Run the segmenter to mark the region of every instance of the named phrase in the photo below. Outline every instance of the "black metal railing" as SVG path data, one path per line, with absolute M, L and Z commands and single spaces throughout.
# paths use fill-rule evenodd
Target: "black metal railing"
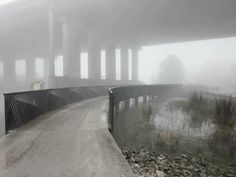
M 108 120 L 109 128 L 110 132 L 113 133 L 114 124 L 115 108 L 121 101 L 126 101 L 130 99 L 136 99 L 136 101 L 138 97 L 144 97 L 148 96 L 157 97 L 172 97 L 173 95 L 180 96 L 180 94 L 183 94 L 183 89 L 182 85 L 141 85 L 139 86 L 132 86 L 118 87 L 109 89 L 109 116 Z
M 42 114 L 62 106 L 72 103 L 95 97 L 108 95 L 108 87 L 100 86 L 96 86 L 94 87 L 83 87 L 69 88 L 53 89 L 34 91 L 23 92 L 4 94 L 5 102 L 5 132 L 6 134 L 10 131 L 20 127 L 33 119 L 38 116 Z

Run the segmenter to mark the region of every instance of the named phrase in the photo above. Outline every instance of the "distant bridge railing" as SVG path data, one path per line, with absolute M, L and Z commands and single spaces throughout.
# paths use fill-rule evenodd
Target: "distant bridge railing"
M 87 99 L 95 97 L 108 95 L 108 87 L 100 86 L 92 86 L 90 87 L 81 87 L 69 88 L 53 89 L 34 91 L 23 92 L 4 94 L 5 102 L 5 132 L 6 134 L 10 131 L 20 127 L 24 124 L 28 123 L 30 121 L 36 117 L 42 114 L 60 107 L 68 104 L 81 101 Z
M 176 96 L 180 96 L 180 95 L 183 91 L 183 89 L 182 85 L 176 85 L 146 85 L 134 86 L 130 86 L 118 87 L 109 89 L 109 120 L 108 118 L 110 132 L 113 133 L 114 123 L 114 119 L 116 107 L 120 105 L 118 104 L 123 101 L 129 101 L 130 99 L 134 99 L 138 102 L 138 97 L 144 97 L 144 98 L 148 96 L 155 97 L 165 97 L 167 96 L 171 97 L 175 95 Z

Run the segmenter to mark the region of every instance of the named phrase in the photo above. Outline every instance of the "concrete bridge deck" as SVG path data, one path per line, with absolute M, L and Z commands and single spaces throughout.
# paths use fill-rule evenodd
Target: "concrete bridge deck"
M 131 169 L 122 155 L 120 150 L 107 129 L 107 124 L 106 120 L 108 105 L 107 98 L 101 97 L 70 105 L 43 115 L 27 124 L 27 125 L 5 136 L 0 139 L 0 177 L 133 177 L 134 175 Z

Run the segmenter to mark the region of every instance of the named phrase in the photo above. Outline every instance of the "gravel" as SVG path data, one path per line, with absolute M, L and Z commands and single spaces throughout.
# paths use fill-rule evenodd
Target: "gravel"
M 236 164 L 218 164 L 209 161 L 205 158 L 198 155 L 198 156 L 190 154 L 169 155 L 154 153 L 156 152 L 150 152 L 146 150 L 142 149 L 143 150 L 138 151 L 123 149 L 122 152 L 132 168 L 135 174 L 136 174 L 140 177 L 236 177 Z

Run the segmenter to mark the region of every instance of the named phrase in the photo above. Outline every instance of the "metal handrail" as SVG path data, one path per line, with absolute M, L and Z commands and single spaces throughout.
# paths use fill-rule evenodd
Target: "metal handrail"
M 69 88 L 51 89 L 35 91 L 30 91 L 4 94 L 5 104 L 5 132 L 6 134 L 10 131 L 20 127 L 35 118 L 42 114 L 60 107 L 68 104 L 81 101 L 90 98 L 101 96 L 106 96 L 108 93 L 108 86 L 93 86 L 89 87 L 75 87 Z
M 117 87 L 109 89 L 109 118 L 108 116 L 109 124 L 109 130 L 112 134 L 114 130 L 114 124 L 115 110 L 114 112 L 115 106 L 116 106 L 122 101 L 126 101 L 132 98 L 133 98 L 137 99 L 138 97 L 145 96 L 155 96 L 159 97 L 163 95 L 166 95 L 173 96 L 173 94 L 178 95 L 181 93 L 182 93 L 183 89 L 182 85 L 176 84 L 172 85 L 143 85 L 129 86 L 125 86 Z

